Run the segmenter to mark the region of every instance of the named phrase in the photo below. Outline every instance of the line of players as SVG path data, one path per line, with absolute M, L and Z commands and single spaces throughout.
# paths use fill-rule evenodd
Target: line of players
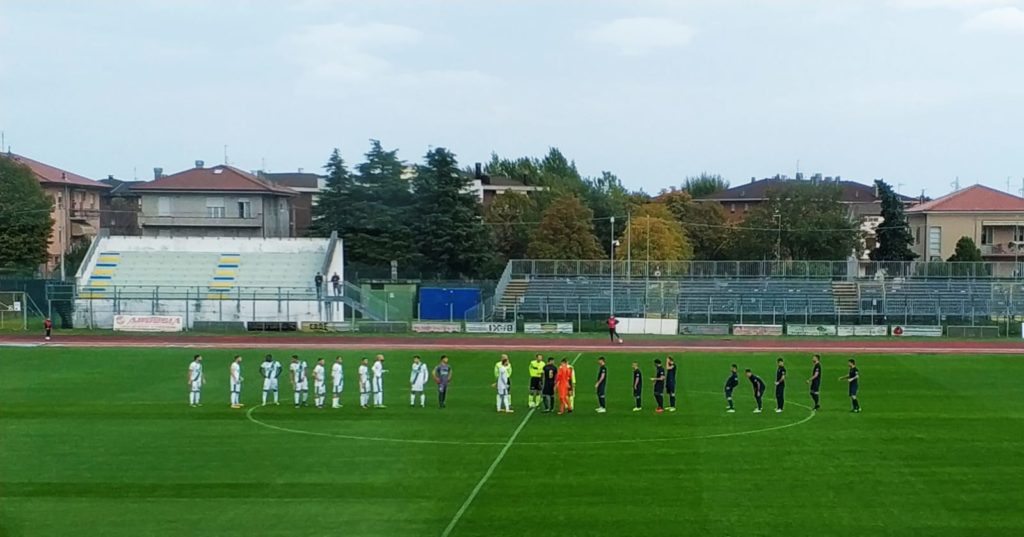
M 313 381 L 314 405 L 318 408 L 325 408 L 327 393 L 327 372 L 324 358 L 317 360 L 310 374 L 309 363 L 292 354 L 289 370 L 295 407 L 308 406 L 310 376 Z M 377 354 L 371 366 L 367 358 L 362 358 L 358 370 L 360 398 L 360 407 L 366 409 L 372 404 L 374 408 L 384 408 L 384 375 L 389 372 L 384 367 L 384 355 Z M 260 366 L 260 372 L 263 379 L 262 405 L 279 405 L 279 380 L 284 370 L 281 363 L 268 354 Z M 426 406 L 425 392 L 430 372 L 419 356 L 414 356 L 410 380 L 410 406 L 415 406 L 417 399 L 421 408 Z M 201 355 L 195 354 L 187 372 L 187 383 L 189 387 L 189 404 L 193 407 L 201 406 L 201 391 L 205 381 Z M 242 408 L 241 395 L 244 378 L 242 374 L 242 357 L 236 354 L 229 368 L 230 404 L 232 408 Z M 443 355 L 431 374 L 438 388 L 438 399 L 441 409 L 446 406 L 447 388 L 451 373 L 447 355 Z M 344 390 L 344 379 L 343 359 L 339 355 L 331 367 L 332 408 L 342 408 L 341 396 Z
M 559 415 L 573 412 L 577 385 L 575 368 L 564 358 L 556 367 L 554 358 L 537 354 L 529 366 L 529 409 L 541 408 L 544 413 L 554 412 L 557 393 Z M 445 408 L 452 371 L 447 355 L 442 355 L 432 372 L 417 354 L 413 359 L 409 378 L 410 392 L 410 406 L 426 407 L 426 387 L 431 377 L 437 386 L 439 408 Z M 374 408 L 385 408 L 384 402 L 384 355 L 377 354 L 371 367 L 367 358 L 362 358 L 358 370 L 361 409 L 369 408 L 371 400 Z M 651 378 L 657 413 L 664 413 L 665 394 L 669 399 L 668 412 L 676 412 L 676 361 L 669 355 L 664 363 L 659 359 L 654 359 L 655 375 Z M 513 413 L 511 401 L 512 367 L 508 355 L 502 354 L 494 369 L 497 412 Z M 279 404 L 278 387 L 283 366 L 268 354 L 260 367 L 263 383 L 262 405 Z M 289 368 L 295 407 L 308 406 L 308 363 L 293 354 Z M 189 402 L 192 407 L 201 406 L 201 389 L 205 383 L 201 355 L 196 354 L 188 369 Z M 327 374 L 324 358 L 319 358 L 313 368 L 314 403 L 317 408 L 324 408 L 327 394 Z M 236 356 L 229 367 L 231 408 L 241 408 L 242 374 L 242 356 Z M 337 357 L 331 369 L 332 408 L 342 408 L 341 396 L 344 390 L 343 358 Z M 820 409 L 820 391 L 822 375 L 820 354 L 812 356 L 812 375 L 807 381 L 815 412 Z M 597 413 L 606 413 L 606 388 L 608 376 L 606 358 L 598 357 L 598 371 L 595 386 L 598 402 Z M 861 412 L 858 398 L 859 371 L 853 358 L 848 363 L 849 372 L 838 379 L 847 382 L 853 412 Z M 778 358 L 775 382 L 776 414 L 784 411 L 787 374 L 783 358 Z M 747 368 L 744 373 L 751 383 L 756 406 L 753 413 L 762 413 L 766 382 Z M 724 390 L 728 413 L 735 412 L 733 392 L 739 384 L 738 366 L 732 363 Z M 642 411 L 643 378 L 638 361 L 632 363 L 634 412 Z

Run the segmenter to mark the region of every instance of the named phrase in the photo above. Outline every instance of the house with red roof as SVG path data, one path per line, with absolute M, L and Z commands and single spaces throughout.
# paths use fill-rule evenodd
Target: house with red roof
M 44 191 L 53 201 L 52 215 L 53 225 L 48 252 L 49 257 L 44 270 L 45 274 L 59 269 L 62 255 L 79 245 L 88 245 L 97 234 L 100 227 L 100 196 L 110 188 L 109 186 L 69 171 L 20 155 L 8 152 L 0 155 L 28 167 L 39 182 Z
M 293 207 L 292 202 L 298 193 L 292 189 L 227 165 L 204 167 L 202 161 L 197 161 L 194 168 L 166 176 L 160 174 L 152 181 L 132 185 L 131 191 L 140 197 L 139 223 L 143 236 L 180 237 L 230 237 L 279 238 L 295 236 Z
M 907 209 L 908 224 L 915 239 L 914 249 L 920 260 L 929 261 L 945 260 L 954 254 L 956 242 L 963 236 L 972 238 L 981 250 L 983 257 L 990 261 L 1012 261 L 1018 257 L 1024 257 L 1024 198 L 981 185 L 974 185 Z

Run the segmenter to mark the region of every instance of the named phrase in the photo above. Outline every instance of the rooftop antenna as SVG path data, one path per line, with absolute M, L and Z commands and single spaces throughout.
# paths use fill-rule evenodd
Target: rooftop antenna
M 228 157 L 228 146 L 226 143 L 223 147 L 224 153 L 224 165 L 228 165 L 229 164 Z
M 1012 176 L 1007 176 L 1006 181 L 1006 192 L 1008 193 L 1012 193 L 1011 186 Z
M 901 191 L 902 187 L 906 184 L 902 183 L 897 183 L 897 194 L 900 195 L 901 195 Z
M 957 175 L 955 179 L 951 184 L 955 191 L 959 191 L 960 189 L 960 183 L 959 178 Z
M 133 181 L 138 181 L 137 170 L 137 166 L 133 166 Z
M 1024 197 L 1024 177 L 1022 177 L 1022 186 L 1020 190 L 1019 191 L 1021 196 Z

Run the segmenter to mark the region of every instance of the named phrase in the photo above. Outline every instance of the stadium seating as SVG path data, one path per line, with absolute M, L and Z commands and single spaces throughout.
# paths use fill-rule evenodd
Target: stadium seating
M 615 311 L 621 315 L 640 313 L 692 315 L 735 315 L 860 316 L 886 315 L 897 316 L 946 316 L 997 315 L 1021 311 L 1024 300 L 1012 300 L 1014 296 L 1024 297 L 1024 284 L 994 280 L 943 279 L 869 279 L 833 281 L 829 279 L 711 278 L 628 278 L 616 276 L 614 286 Z M 609 311 L 613 287 L 608 277 L 560 276 L 534 276 L 510 280 L 509 289 L 514 289 L 514 299 L 498 297 L 507 307 L 514 302 L 520 312 L 530 314 L 598 314 Z
M 155 290 L 188 287 L 202 289 L 212 298 L 244 288 L 286 289 L 300 293 L 313 293 L 313 275 L 322 269 L 327 251 L 327 241 L 312 239 L 270 239 L 257 241 L 249 239 L 193 239 L 183 245 L 182 239 L 148 238 L 144 241 L 134 237 L 107 237 L 99 239 L 98 251 L 80 284 L 80 297 L 85 298 L 111 298 L 116 291 L 118 296 L 151 296 Z

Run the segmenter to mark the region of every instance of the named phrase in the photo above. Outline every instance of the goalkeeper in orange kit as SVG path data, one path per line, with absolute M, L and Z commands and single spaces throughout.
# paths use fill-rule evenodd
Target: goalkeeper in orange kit
M 555 381 L 556 390 L 558 394 L 560 403 L 558 415 L 564 414 L 567 408 L 571 408 L 569 400 L 569 394 L 572 375 L 572 371 L 569 366 L 566 359 L 562 359 Z

